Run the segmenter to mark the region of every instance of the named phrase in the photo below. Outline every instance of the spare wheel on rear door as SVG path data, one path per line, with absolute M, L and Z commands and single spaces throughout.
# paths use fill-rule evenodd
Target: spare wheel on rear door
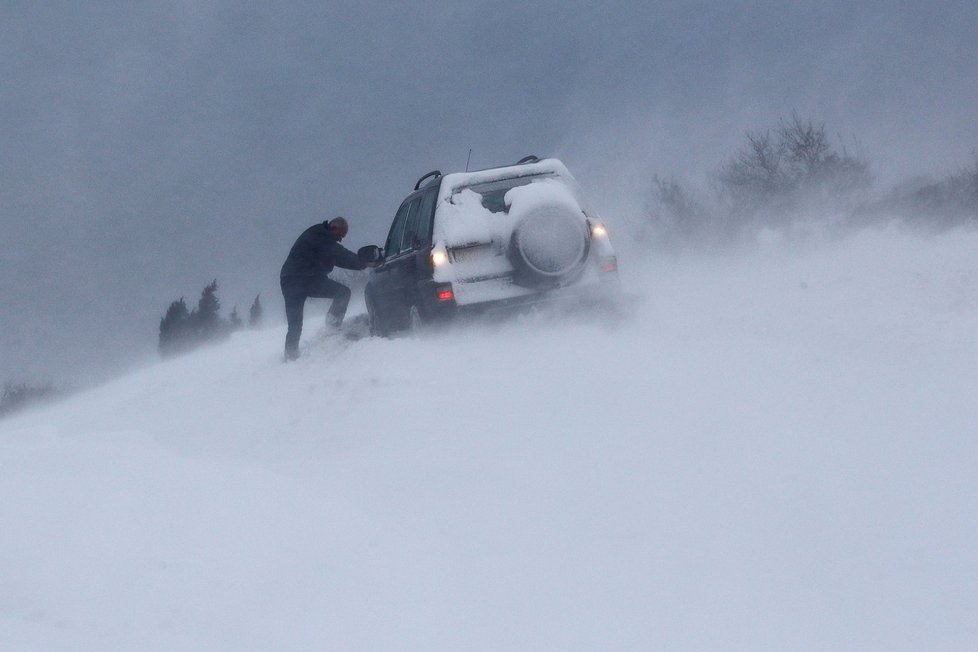
M 588 256 L 590 237 L 588 226 L 582 213 L 562 202 L 539 203 L 522 215 L 513 230 L 509 250 L 509 256 L 515 268 L 514 281 L 521 285 L 541 287 L 558 285 L 574 277 L 582 268 Z

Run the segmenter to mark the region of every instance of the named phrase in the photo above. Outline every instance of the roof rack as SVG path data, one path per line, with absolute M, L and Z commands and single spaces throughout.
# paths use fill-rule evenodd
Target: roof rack
M 536 163 L 540 161 L 538 157 L 534 155 L 528 155 L 519 160 L 515 165 L 521 165 L 531 163 Z
M 423 182 L 430 177 L 434 177 L 436 178 L 441 176 L 441 171 L 435 170 L 424 175 L 419 179 L 414 187 L 414 190 L 418 190 Z

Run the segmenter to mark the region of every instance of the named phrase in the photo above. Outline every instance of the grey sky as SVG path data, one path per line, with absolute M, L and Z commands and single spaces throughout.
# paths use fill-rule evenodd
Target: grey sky
M 978 139 L 978 6 L 975 2 L 661 3 L 546 1 L 383 3 L 180 1 L 79 3 L 5 0 L 0 9 L 0 379 L 68 379 L 105 372 L 154 352 L 157 323 L 168 302 L 182 295 L 194 302 L 205 283 L 217 277 L 224 307 L 245 310 L 259 290 L 272 317 L 281 312 L 277 270 L 297 232 L 314 222 L 342 212 L 352 220 L 351 247 L 381 240 L 399 199 L 424 171 L 461 169 L 471 146 L 473 168 L 513 161 L 528 153 L 561 156 L 589 192 L 596 207 L 622 228 L 638 217 L 652 173 L 700 179 L 731 153 L 747 128 L 766 128 L 794 110 L 855 141 L 883 184 L 919 173 L 941 174 L 967 164 Z

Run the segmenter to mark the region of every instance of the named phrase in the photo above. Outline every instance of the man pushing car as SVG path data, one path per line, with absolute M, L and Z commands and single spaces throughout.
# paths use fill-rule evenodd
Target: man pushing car
M 295 241 L 281 269 L 280 282 L 285 304 L 288 327 L 285 343 L 285 360 L 296 360 L 299 356 L 298 346 L 302 329 L 304 305 L 307 298 L 331 298 L 332 302 L 327 317 L 327 325 L 337 329 L 342 323 L 352 294 L 348 287 L 327 277 L 335 266 L 355 270 L 362 270 L 367 266 L 357 255 L 340 244 L 349 229 L 347 220 L 341 216 L 306 229 Z

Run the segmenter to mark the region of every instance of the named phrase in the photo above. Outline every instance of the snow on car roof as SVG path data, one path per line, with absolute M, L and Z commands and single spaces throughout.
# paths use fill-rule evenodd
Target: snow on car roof
M 528 164 L 512 165 L 470 172 L 450 173 L 443 178 L 437 204 L 439 217 L 433 222 L 432 241 L 447 246 L 459 246 L 479 242 L 507 242 L 514 226 L 515 216 L 494 213 L 483 203 L 480 189 L 489 184 L 515 179 L 553 180 L 529 192 L 526 200 L 538 202 L 543 197 L 555 204 L 572 204 L 585 215 L 592 214 L 580 192 L 575 179 L 561 161 L 551 158 Z
M 442 182 L 439 200 L 444 200 L 463 188 L 483 183 L 504 179 L 545 174 L 551 174 L 573 180 L 573 177 L 561 161 L 552 157 L 538 162 L 519 165 L 511 165 L 470 172 L 458 172 L 445 175 Z
M 541 194 L 556 203 L 571 203 L 579 210 L 583 210 L 576 191 L 576 182 L 563 163 L 556 159 L 546 159 L 535 163 L 508 166 L 470 172 L 452 173 L 444 177 L 438 199 L 440 219 L 435 220 L 432 235 L 434 241 L 450 246 L 458 246 L 476 242 L 507 241 L 514 225 L 514 217 L 491 212 L 483 203 L 478 188 L 499 181 L 524 178 L 553 179 L 549 183 L 528 195 L 538 199 Z

